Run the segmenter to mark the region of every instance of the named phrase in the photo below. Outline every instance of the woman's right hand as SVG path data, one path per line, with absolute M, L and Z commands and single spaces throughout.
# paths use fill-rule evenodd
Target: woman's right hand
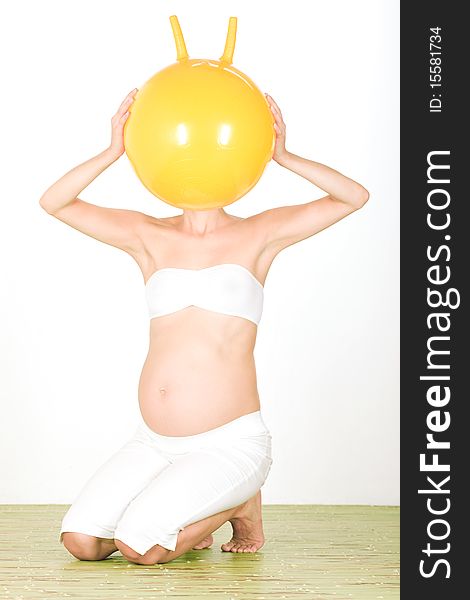
M 134 88 L 126 97 L 121 104 L 118 110 L 111 120 L 112 130 L 112 134 L 111 143 L 108 150 L 117 159 L 125 152 L 123 133 L 124 124 L 129 116 L 129 108 L 133 102 L 138 89 Z

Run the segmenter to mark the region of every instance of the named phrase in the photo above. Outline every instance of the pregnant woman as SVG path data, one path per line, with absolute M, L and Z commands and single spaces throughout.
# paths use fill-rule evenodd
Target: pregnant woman
M 189 550 L 209 547 L 213 542 L 212 533 L 228 520 L 233 527 L 233 538 L 220 549 L 232 552 L 256 552 L 264 544 L 260 491 L 272 465 L 271 436 L 261 416 L 253 351 L 263 304 L 263 287 L 270 265 L 281 250 L 311 236 L 361 208 L 369 198 L 366 188 L 329 167 L 288 152 L 285 147 L 286 129 L 279 106 L 266 94 L 275 122 L 276 142 L 272 159 L 325 191 L 325 197 L 302 204 L 273 208 L 243 219 L 229 214 L 221 207 L 207 210 L 183 210 L 182 214 L 160 219 L 137 211 L 98 207 L 77 197 L 95 178 L 124 153 L 123 128 L 137 89 L 128 94 L 112 119 L 112 136 L 109 148 L 68 172 L 44 193 L 39 204 L 49 214 L 81 232 L 127 252 L 141 269 L 150 316 L 150 345 L 139 382 L 138 395 L 141 419 L 132 437 L 91 476 L 63 518 L 59 539 L 73 556 L 81 560 L 102 560 L 118 550 L 130 562 L 146 565 L 168 562 Z

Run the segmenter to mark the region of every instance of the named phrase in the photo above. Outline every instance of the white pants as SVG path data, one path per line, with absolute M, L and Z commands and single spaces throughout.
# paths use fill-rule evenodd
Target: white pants
M 271 467 L 271 437 L 259 410 L 242 416 L 223 425 L 202 433 L 186 436 L 165 436 L 152 431 L 142 419 L 132 437 L 91 476 L 63 518 L 59 540 L 63 543 L 62 532 L 78 532 L 102 538 L 119 539 L 140 554 L 144 554 L 157 543 L 170 551 L 175 549 L 179 532 L 192 523 L 239 505 L 255 495 L 265 482 Z

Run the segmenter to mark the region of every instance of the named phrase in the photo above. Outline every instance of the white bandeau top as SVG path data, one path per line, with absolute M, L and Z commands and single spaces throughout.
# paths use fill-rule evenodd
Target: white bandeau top
M 195 306 L 211 311 L 241 317 L 249 320 L 258 325 L 262 314 L 264 295 L 264 287 L 249 270 L 241 265 L 234 263 L 224 263 L 200 269 L 192 269 L 168 267 L 159 269 L 151 275 L 145 285 L 145 290 L 150 319 L 169 314 L 190 306 Z

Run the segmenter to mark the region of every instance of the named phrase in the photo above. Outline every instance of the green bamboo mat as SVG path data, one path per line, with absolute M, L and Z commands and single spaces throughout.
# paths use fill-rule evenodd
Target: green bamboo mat
M 211 549 L 193 550 L 168 563 L 146 566 L 128 562 L 118 551 L 103 561 L 78 561 L 58 541 L 61 520 L 67 509 L 68 505 L 0 505 L 0 598 L 46 600 L 58 598 L 105 599 L 159 599 L 270 600 L 285 599 L 338 600 L 399 599 L 399 508 L 378 506 L 270 505 L 262 506 L 266 544 L 255 554 L 237 554 L 221 552 L 220 545 L 231 538 L 231 528 L 228 522 L 213 534 L 215 541 Z

